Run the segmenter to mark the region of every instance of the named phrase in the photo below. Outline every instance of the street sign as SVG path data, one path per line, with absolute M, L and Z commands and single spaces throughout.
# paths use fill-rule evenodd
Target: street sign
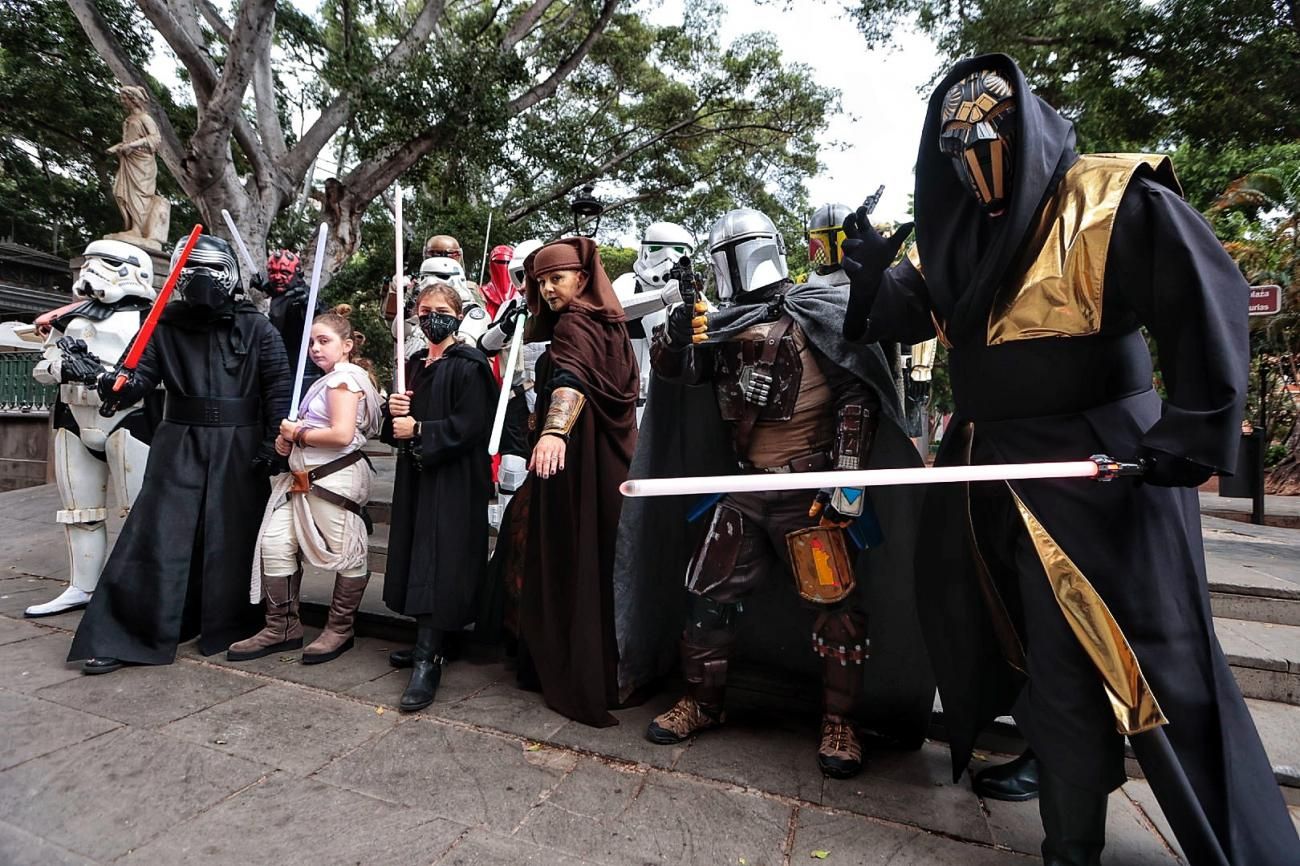
M 1248 312 L 1250 316 L 1265 316 L 1279 313 L 1282 305 L 1282 291 L 1280 286 L 1275 285 L 1250 286 L 1250 296 Z

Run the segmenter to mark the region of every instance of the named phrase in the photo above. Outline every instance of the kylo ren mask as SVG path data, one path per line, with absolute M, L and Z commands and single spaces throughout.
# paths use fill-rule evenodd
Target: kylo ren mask
M 999 72 L 984 70 L 967 76 L 952 86 L 946 94 L 940 116 L 940 149 L 952 159 L 957 175 L 986 213 L 996 217 L 1005 210 L 1013 177 L 1013 144 L 1017 100 L 1011 85 Z

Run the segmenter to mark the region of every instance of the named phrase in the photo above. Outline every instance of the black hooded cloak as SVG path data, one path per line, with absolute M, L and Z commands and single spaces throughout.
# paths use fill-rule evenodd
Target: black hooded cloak
M 383 600 L 393 611 L 410 616 L 432 615 L 434 627 L 445 632 L 462 629 L 475 619 L 476 597 L 483 584 L 488 554 L 487 505 L 492 491 L 491 460 L 487 448 L 497 391 L 488 360 L 478 349 L 458 343 L 448 348 L 442 357 L 426 367 L 427 348 L 407 362 L 407 383 L 412 392 L 411 415 L 422 423 L 420 440 L 412 446 L 419 449 L 419 461 L 392 433 L 392 419 L 384 407 L 381 437 L 384 442 L 399 447 Z
M 1073 126 L 1032 93 L 1010 57 L 991 55 L 963 61 L 938 85 L 930 104 L 917 163 L 915 256 L 887 273 L 868 321 L 865 310 L 849 308 L 846 337 L 916 342 L 938 333 L 947 341 L 955 410 L 936 465 L 1077 460 L 1099 452 L 1130 461 L 1148 449 L 1228 474 L 1234 465 L 1248 369 L 1247 285 L 1203 218 L 1183 201 L 1166 161 L 1119 156 L 1134 166 L 1110 215 L 1108 242 L 1098 248 L 1105 274 L 1091 328 L 1062 329 L 1051 316 L 1076 309 L 1022 294 L 1050 289 L 1024 281 L 1027 268 L 1058 251 L 1043 243 L 1040 222 L 1065 196 L 1077 193 L 1070 172 L 1082 158 L 1075 152 Z M 1109 483 L 1069 480 L 933 486 L 927 494 L 923 524 L 936 530 L 918 549 L 919 606 L 949 730 L 955 776 L 967 766 L 977 732 L 1013 704 L 1018 724 L 1048 768 L 1077 786 L 1105 792 L 1124 782 L 1122 741 L 1098 671 L 1061 611 L 1088 597 L 1101 600 L 1131 651 L 1130 682 L 1148 689 L 1168 723 L 1162 726 L 1230 863 L 1295 863 L 1296 840 L 1255 728 L 1212 629 L 1196 490 L 1121 479 Z M 1012 195 L 1006 214 L 993 220 L 982 215 L 938 145 L 940 107 L 948 87 L 972 72 L 993 67 L 1008 78 L 1018 95 Z M 997 551 L 1008 535 L 1028 531 L 1044 568 L 1067 581 L 1055 595 L 1038 563 L 1016 569 Z M 1016 293 L 1042 314 L 1008 341 L 992 337 Z M 1165 398 L 1153 390 L 1151 358 L 1139 328 L 1146 327 L 1158 346 Z M 1155 786 L 1162 803 L 1174 793 Z M 1028 684 L 1008 661 L 1029 672 Z
M 127 405 L 163 383 L 169 396 L 163 419 L 154 434 L 142 487 L 102 573 L 100 581 L 74 639 L 68 660 L 108 657 L 141 664 L 172 663 L 178 643 L 199 635 L 199 651 L 209 656 L 256 632 L 262 619 L 260 606 L 248 602 L 248 576 L 269 487 L 267 467 L 256 460 L 273 454 L 273 440 L 287 411 L 292 378 L 279 334 L 251 304 L 239 303 L 219 313 L 198 315 L 184 303 L 174 302 L 166 310 L 122 394 Z M 219 399 L 227 420 L 178 418 L 177 397 Z
M 863 721 L 875 730 L 914 747 L 922 743 L 933 706 L 934 684 L 916 616 L 912 561 L 922 494 L 915 488 L 873 488 L 868 493 L 885 542 L 861 551 L 856 561 L 856 602 L 867 612 L 871 654 L 864 665 Z M 665 672 L 675 659 L 688 599 L 683 585 L 688 561 L 706 521 L 687 522 L 700 503 L 689 497 L 626 499 L 623 508 L 615 581 L 620 689 L 625 696 Z M 722 418 L 712 384 L 689 386 L 668 382 L 656 375 L 652 379 L 629 477 L 642 478 L 732 474 L 740 472 L 728 425 Z M 921 457 L 903 431 L 896 387 L 880 347 L 848 344 L 839 334 L 848 288 L 821 281 L 782 287 L 783 306 L 821 355 L 868 385 L 878 396 L 882 413 L 866 468 L 920 467 Z M 739 618 L 738 657 L 770 669 L 820 679 L 824 662 L 809 650 L 807 610 L 791 603 L 792 587 L 773 580 L 745 601 L 745 614 Z M 770 320 L 767 300 L 729 307 L 709 314 L 709 343 L 726 342 L 761 321 Z

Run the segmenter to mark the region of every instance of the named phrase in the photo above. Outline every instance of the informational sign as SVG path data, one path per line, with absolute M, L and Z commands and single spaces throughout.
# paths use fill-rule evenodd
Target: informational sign
M 1282 306 L 1282 291 L 1279 285 L 1250 286 L 1249 316 L 1267 316 L 1279 313 Z

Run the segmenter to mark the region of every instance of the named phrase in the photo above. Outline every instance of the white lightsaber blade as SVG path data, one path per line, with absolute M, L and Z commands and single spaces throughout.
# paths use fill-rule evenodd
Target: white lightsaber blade
M 485 278 L 486 270 L 486 264 L 489 251 L 488 244 L 490 240 L 493 213 L 489 210 L 489 217 L 487 223 L 483 248 L 483 253 L 480 271 L 479 283 L 482 284 Z
M 506 411 L 512 388 L 513 375 L 521 349 L 524 323 L 527 311 L 517 314 L 515 322 L 515 331 L 512 338 L 506 364 L 502 371 L 502 387 L 499 397 L 489 444 L 489 454 L 494 456 L 499 453 L 500 443 L 503 432 Z
M 643 497 L 682 495 L 698 495 L 850 487 L 865 487 L 988 481 L 1065 478 L 1089 478 L 1107 480 L 1118 475 L 1141 474 L 1137 464 L 1120 464 L 1101 456 L 1092 459 L 1060 462 L 976 465 L 932 468 L 924 467 L 871 470 L 831 471 L 774 474 L 764 473 L 739 475 L 627 480 L 619 488 L 626 497 Z
M 302 394 L 303 380 L 310 342 L 311 332 L 319 291 L 321 274 L 326 247 L 328 227 L 326 223 L 321 223 L 319 230 L 306 308 L 306 312 L 296 369 L 288 420 L 293 421 L 298 420 L 299 404 Z
M 221 213 L 236 246 L 250 271 L 250 275 L 260 273 L 260 269 L 256 265 L 247 247 L 242 238 L 235 222 L 227 209 L 222 209 Z
M 399 394 L 404 394 L 406 390 L 405 351 L 405 331 L 406 327 L 405 304 L 405 279 L 403 271 L 403 240 L 402 196 L 400 184 L 395 184 L 394 196 L 395 202 L 395 260 L 394 283 L 396 294 L 396 346 L 395 379 L 396 389 Z

